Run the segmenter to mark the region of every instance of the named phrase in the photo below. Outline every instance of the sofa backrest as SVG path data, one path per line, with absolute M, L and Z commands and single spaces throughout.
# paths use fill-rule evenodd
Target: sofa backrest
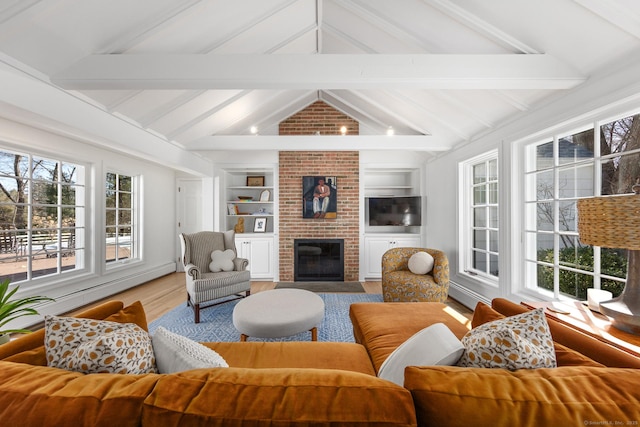
M 547 317 L 551 333 L 555 341 L 581 353 L 586 356 L 600 363 L 610 367 L 635 368 L 640 368 L 640 358 L 634 356 L 624 351 Z M 506 316 L 510 316 L 522 313 L 529 310 L 525 307 L 503 298 L 497 298 L 492 301 L 491 307 L 495 310 Z

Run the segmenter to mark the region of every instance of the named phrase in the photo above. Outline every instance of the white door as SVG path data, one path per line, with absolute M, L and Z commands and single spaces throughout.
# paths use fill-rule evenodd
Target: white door
M 180 241 L 178 237 L 180 233 L 192 233 L 202 230 L 202 180 L 196 180 L 178 179 L 177 184 L 177 232 L 176 236 L 177 248 L 177 271 L 184 271 L 181 259 L 181 250 Z

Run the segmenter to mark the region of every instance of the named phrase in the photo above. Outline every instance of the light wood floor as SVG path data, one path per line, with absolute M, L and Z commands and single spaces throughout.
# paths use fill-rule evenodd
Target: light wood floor
M 186 304 L 185 278 L 183 272 L 178 273 L 172 273 L 96 302 L 66 314 L 72 315 L 109 300 L 122 300 L 126 306 L 136 301 L 141 301 L 144 307 L 148 323 L 160 317 L 180 304 Z M 471 318 L 472 310 L 464 306 L 451 298 L 446 303 L 466 318 Z M 275 288 L 275 282 L 256 281 L 251 283 L 251 292 L 254 293 Z M 367 281 L 362 283 L 366 293 L 381 293 L 381 281 Z

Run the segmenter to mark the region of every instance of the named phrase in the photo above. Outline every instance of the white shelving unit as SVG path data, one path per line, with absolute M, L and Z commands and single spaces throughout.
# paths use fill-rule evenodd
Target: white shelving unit
M 361 254 L 361 272 L 360 277 L 365 280 L 381 280 L 381 257 L 389 249 L 396 247 L 422 247 L 422 226 L 370 226 L 367 219 L 369 214 L 368 209 L 368 197 L 386 197 L 421 196 L 421 169 L 417 167 L 365 167 L 361 176 L 363 188 L 364 219 L 363 223 L 364 229 Z M 422 197 L 422 220 L 424 225 L 426 208 L 424 197 Z
M 275 248 L 275 237 L 277 233 L 277 197 L 276 172 L 275 167 L 256 168 L 238 167 L 224 168 L 223 179 L 224 203 L 221 207 L 222 228 L 226 230 L 234 230 L 240 220 L 244 220 L 244 232 L 236 232 L 236 248 L 239 256 L 248 259 L 252 280 L 272 280 L 276 279 L 277 255 Z

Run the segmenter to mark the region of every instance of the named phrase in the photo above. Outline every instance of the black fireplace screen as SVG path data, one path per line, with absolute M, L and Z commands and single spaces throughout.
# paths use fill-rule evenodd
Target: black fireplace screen
M 344 239 L 294 239 L 294 281 L 344 281 Z

